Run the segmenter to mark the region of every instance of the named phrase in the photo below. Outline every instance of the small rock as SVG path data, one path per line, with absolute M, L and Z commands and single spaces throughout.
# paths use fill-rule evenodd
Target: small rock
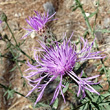
M 104 43 L 104 38 L 102 32 L 95 32 L 95 35 L 97 39 L 100 44 Z
M 87 18 L 88 17 L 90 16 L 90 13 L 85 13 Z
M 21 15 L 21 13 L 15 13 L 14 17 L 15 16 L 16 17 L 20 17 Z
M 36 37 L 36 32 L 34 30 L 30 35 L 32 39 Z
M 45 11 L 49 12 L 49 16 L 50 16 L 55 13 L 55 8 L 54 8 L 52 3 L 50 2 L 45 2 L 47 3 L 43 4 L 43 6 L 45 10 Z
M 104 18 L 104 24 L 103 24 L 105 28 L 109 28 L 110 24 L 110 18 Z

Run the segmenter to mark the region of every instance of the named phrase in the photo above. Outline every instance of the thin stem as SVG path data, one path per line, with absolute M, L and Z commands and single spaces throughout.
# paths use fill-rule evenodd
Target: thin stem
M 84 18 L 87 26 L 90 32 L 93 37 L 94 38 L 95 38 L 94 33 L 92 29 L 88 19 L 82 6 L 82 5 L 79 0 L 76 0 L 77 4 L 78 4 Z M 95 43 L 96 47 L 98 47 L 96 41 Z
M 11 34 L 14 41 L 15 41 L 16 45 L 12 44 L 9 39 L 7 39 L 11 45 L 21 52 L 23 54 L 29 58 L 30 60 L 31 58 L 32 63 L 36 62 L 28 55 L 19 47 L 17 42 L 11 29 L 7 21 L 5 21 L 6 24 Z
M 15 48 L 27 57 L 32 61 L 33 64 L 35 61 L 36 60 L 34 60 L 27 54 L 17 45 L 16 46 L 12 43 L 11 43 L 9 39 L 7 37 L 8 42 Z
M 5 21 L 6 24 L 12 36 L 12 37 L 14 40 L 17 46 L 17 42 L 11 29 L 7 21 Z
M 20 48 L 18 46 L 14 47 L 21 52 L 23 54 L 29 58 L 32 62 L 33 63 L 36 61 L 34 60 L 28 55 Z
M 3 57 L 8 59 L 12 61 L 15 61 L 14 57 L 13 59 L 8 57 L 4 55 L 0 55 L 0 57 Z M 25 60 L 17 60 L 16 58 L 17 62 L 25 63 Z
M 26 82 L 24 78 L 23 79 L 23 75 L 19 65 L 18 64 L 18 63 L 16 59 L 14 60 L 20 72 L 21 75 L 21 79 L 22 77 L 25 85 L 26 83 Z M 14 56 L 13 50 L 10 48 L 10 50 L 13 56 Z M 27 90 L 28 88 L 26 84 Z
M 26 96 L 22 94 L 12 89 L 11 89 L 8 87 L 0 83 L 0 86 L 5 89 L 8 90 L 13 90 L 14 92 L 15 93 L 20 95 L 24 97 Z
M 93 37 L 94 38 L 95 38 L 94 33 L 94 31 L 92 29 L 87 16 L 86 15 L 81 3 L 80 0 L 76 0 L 76 3 L 79 7 L 85 20 L 85 21 L 90 32 Z M 107 74 L 106 69 L 102 58 L 100 61 L 101 62 L 105 73 Z M 99 50 L 98 46 L 95 39 L 95 45 L 97 50 Z M 98 6 L 99 4 L 99 0 L 98 1 Z M 97 11 L 98 13 L 98 8 Z

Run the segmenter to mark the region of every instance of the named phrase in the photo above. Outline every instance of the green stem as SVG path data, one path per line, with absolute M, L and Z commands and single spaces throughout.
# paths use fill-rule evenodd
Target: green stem
M 82 6 L 82 5 L 79 0 L 76 0 L 76 1 L 78 4 L 84 18 L 88 28 L 90 31 L 93 36 L 93 32 L 88 19 L 86 16 L 85 12 Z
M 15 48 L 19 51 L 24 55 L 29 58 L 32 62 L 33 63 L 36 61 L 34 60 L 27 54 L 17 45 L 16 46 L 12 43 L 11 43 L 9 39 L 7 37 L 8 42 Z
M 94 33 L 89 22 L 88 18 L 87 18 L 84 10 L 80 1 L 81 0 L 76 0 L 76 4 L 80 6 L 79 7 L 85 20 L 85 21 L 90 32 L 93 37 L 94 38 L 95 38 Z M 103 60 L 102 59 L 100 60 L 101 62 L 105 73 L 107 73 L 106 70 L 106 68 L 105 68 Z M 95 41 L 95 45 L 97 50 L 99 50 L 98 46 L 96 42 L 96 39 Z M 99 2 L 98 1 L 98 3 L 99 3 Z M 98 10 L 98 9 L 97 8 L 97 10 Z
M 25 85 L 26 83 L 26 82 L 24 78 L 23 77 L 23 75 L 19 65 L 16 59 L 14 60 L 20 72 L 21 76 L 21 78 L 23 78 L 23 81 Z M 13 56 L 14 56 L 13 50 L 10 48 L 10 50 Z M 28 88 L 26 84 L 27 90 Z
M 21 79 L 23 76 L 23 75 L 20 68 L 16 59 L 14 60 L 21 74 Z M 10 50 L 13 56 L 14 56 L 13 50 L 10 48 Z
M 18 50 L 23 54 L 29 58 L 32 62 L 33 63 L 36 61 L 34 60 L 28 55 L 20 48 L 17 46 L 16 47 L 17 51 Z
M 17 42 L 11 29 L 7 21 L 5 21 L 6 24 L 12 36 L 12 37 L 14 40 L 17 46 Z
M 12 61 L 15 61 L 15 59 L 11 59 L 8 57 L 4 55 L 0 55 L 0 57 L 3 57 L 8 59 Z M 16 58 L 17 62 L 25 63 L 25 60 L 17 60 Z
M 87 26 L 90 32 L 93 37 L 94 38 L 95 38 L 94 33 L 92 29 L 88 19 L 82 6 L 82 5 L 79 0 L 76 0 L 77 5 L 78 4 L 84 18 Z M 96 47 L 98 47 L 96 41 L 95 42 Z
M 35 62 L 32 58 L 23 51 L 18 45 L 13 33 L 7 21 L 5 21 L 6 24 L 12 36 L 12 37 L 16 44 L 16 47 L 15 45 L 11 43 L 9 39 L 8 40 L 12 46 L 16 48 L 18 50 L 23 54 L 29 58 L 30 60 L 31 58 L 32 63 Z
M 5 89 L 7 90 L 11 89 L 9 90 L 13 90 L 8 87 L 0 83 L 0 86 Z M 22 94 L 14 90 L 13 89 L 14 93 L 15 93 L 20 95 L 24 97 L 26 96 Z

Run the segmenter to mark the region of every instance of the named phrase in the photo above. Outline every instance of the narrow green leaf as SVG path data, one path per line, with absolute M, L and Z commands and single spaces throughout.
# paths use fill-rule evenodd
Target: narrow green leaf
M 2 54 L 0 52 L 1 62 L 2 65 L 2 56 L 1 58 Z
M 92 17 L 98 12 L 96 11 L 92 13 L 87 17 L 90 18 Z
M 17 67 L 17 65 L 13 67 L 10 71 L 10 72 L 14 71 Z
M 7 90 L 4 94 L 4 97 L 8 92 Z
M 106 33 L 110 33 L 110 30 L 104 29 L 100 29 L 102 30 L 95 30 L 95 32 L 99 32 Z
M 43 107 L 49 107 L 49 105 L 48 104 L 40 103 L 39 104 Z
M 77 6 L 73 8 L 72 11 L 74 11 L 80 6 Z
M 9 43 L 7 43 L 7 48 L 5 50 L 9 49 L 11 46 L 11 44 Z
M 14 92 L 14 90 L 7 90 L 4 94 L 5 97 L 7 94 L 7 99 L 13 98 Z
M 63 93 L 64 93 L 68 90 L 69 84 L 67 81 L 66 86 L 67 87 L 63 88 Z
M 54 103 L 53 106 L 54 109 L 57 109 L 58 105 L 58 98 L 57 98 Z
M 33 108 L 46 107 L 50 107 L 50 105 L 43 103 L 39 102 L 41 103 L 37 103 Z

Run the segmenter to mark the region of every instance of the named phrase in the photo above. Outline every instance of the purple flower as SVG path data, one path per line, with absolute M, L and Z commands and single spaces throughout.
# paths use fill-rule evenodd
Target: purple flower
M 48 11 L 46 15 L 45 12 L 43 16 L 37 12 L 35 10 L 36 16 L 30 17 L 29 16 L 29 21 L 27 18 L 26 21 L 31 27 L 32 28 L 23 28 L 29 32 L 21 38 L 24 38 L 28 36 L 28 35 L 34 31 L 38 31 L 36 32 L 40 31 L 39 32 L 44 29 L 47 22 L 52 21 L 52 19 L 51 19 L 56 13 L 56 11 L 53 15 L 49 16 Z
M 0 25 L 2 23 L 1 19 L 0 21 Z
M 65 103 L 65 98 L 62 89 L 66 87 L 65 86 L 62 81 L 64 76 L 67 75 L 69 76 L 78 84 L 79 88 L 77 95 L 78 97 L 81 92 L 84 98 L 85 96 L 85 90 L 95 93 L 99 95 L 99 93 L 90 85 L 99 84 L 89 80 L 94 79 L 98 77 L 99 75 L 87 78 L 81 78 L 82 74 L 82 72 L 80 77 L 79 77 L 72 71 L 76 64 L 76 62 L 78 62 L 90 59 L 100 59 L 105 57 L 104 55 L 100 55 L 101 52 L 100 51 L 94 52 L 92 52 L 92 47 L 95 40 L 93 41 L 91 45 L 89 45 L 87 40 L 84 40 L 82 37 L 81 39 L 83 42 L 83 48 L 78 52 L 77 53 L 75 44 L 73 47 L 72 44 L 71 45 L 70 40 L 73 34 L 72 34 L 69 40 L 65 39 L 64 39 L 63 43 L 60 43 L 56 42 L 54 48 L 52 45 L 50 48 L 41 43 L 43 53 L 41 58 L 35 54 L 34 55 L 35 59 L 37 64 L 35 66 L 30 64 L 28 61 L 28 64 L 29 68 L 25 71 L 29 71 L 28 75 L 24 77 L 30 82 L 29 84 L 34 88 L 26 95 L 28 96 L 36 89 L 38 90 L 39 94 L 35 104 L 40 101 L 43 95 L 45 89 L 49 83 L 50 83 L 57 78 L 60 78 L 59 83 L 55 90 L 53 97 L 50 104 L 52 104 L 58 96 L 59 93 L 61 93 Z M 41 82 L 44 78 L 48 78 L 49 80 L 43 84 Z M 32 79 L 32 78 L 36 78 L 34 77 L 38 75 L 40 77 L 33 80 Z

